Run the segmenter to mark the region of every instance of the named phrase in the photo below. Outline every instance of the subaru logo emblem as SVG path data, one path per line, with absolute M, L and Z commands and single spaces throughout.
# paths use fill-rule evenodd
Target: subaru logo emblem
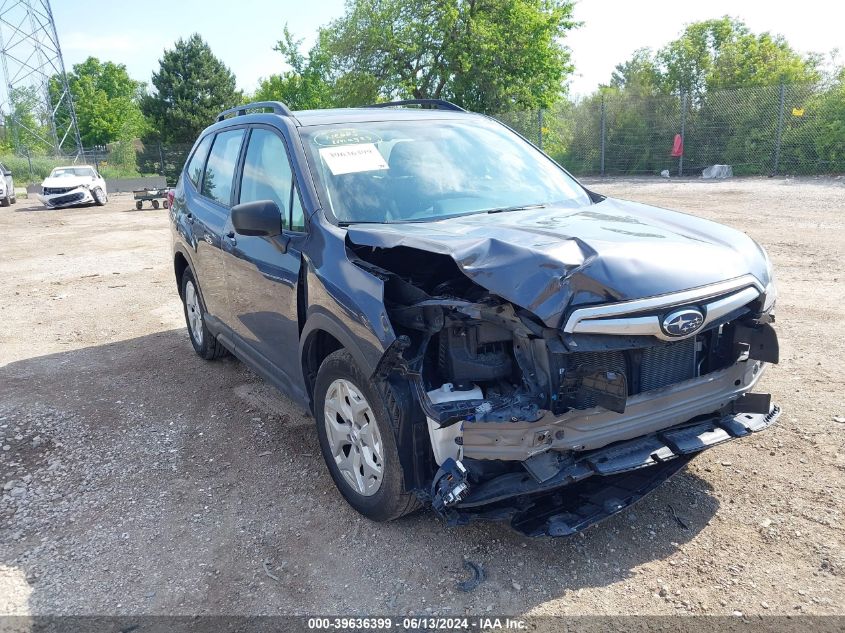
M 704 324 L 704 316 L 702 312 L 697 309 L 691 308 L 687 308 L 672 312 L 665 317 L 662 322 L 662 328 L 667 335 L 675 337 L 680 337 L 689 335 L 698 330 Z

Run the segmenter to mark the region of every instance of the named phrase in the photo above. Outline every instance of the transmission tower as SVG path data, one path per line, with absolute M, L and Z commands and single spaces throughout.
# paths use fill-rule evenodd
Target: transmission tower
M 28 150 L 30 145 L 35 142 L 47 146 L 57 155 L 70 153 L 84 159 L 84 155 L 73 102 L 69 88 L 57 32 L 49 0 L 0 0 L 0 58 L 5 79 L 6 94 L 1 110 L 10 117 L 12 140 L 19 151 Z

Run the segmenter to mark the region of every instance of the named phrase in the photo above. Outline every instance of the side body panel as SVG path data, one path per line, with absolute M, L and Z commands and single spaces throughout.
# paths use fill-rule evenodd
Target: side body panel
M 274 237 L 249 236 L 236 234 L 229 213 L 222 241 L 222 251 L 230 309 L 225 323 L 237 334 L 237 344 L 249 348 L 246 353 L 260 356 L 273 372 L 284 373 L 287 381 L 301 388 L 301 364 L 297 355 L 299 334 L 298 305 L 301 253 L 308 240 L 308 233 L 283 231 L 282 235 Z M 245 168 L 246 148 L 242 153 L 235 190 L 235 199 L 239 200 L 241 176 Z M 275 127 L 252 127 L 251 132 L 259 129 L 279 134 L 286 145 L 290 146 L 290 140 Z M 289 178 L 289 174 L 271 174 L 279 178 Z M 297 182 L 297 187 L 302 187 L 301 182 Z
M 207 325 L 235 355 L 304 408 L 310 408 L 311 393 L 302 368 L 309 341 L 323 331 L 350 351 L 365 373 L 370 375 L 395 337 L 384 306 L 382 281 L 349 261 L 345 243 L 346 231 L 331 224 L 324 216 L 295 124 L 286 117 L 256 114 L 238 118 L 239 124 L 271 127 L 284 135 L 308 224 L 306 234 L 287 234 L 278 239 L 234 235 L 229 210 L 202 197 L 187 177 L 180 178 L 170 212 L 175 253 L 181 252 L 196 273 L 208 312 Z M 212 125 L 202 136 L 232 127 L 232 120 Z

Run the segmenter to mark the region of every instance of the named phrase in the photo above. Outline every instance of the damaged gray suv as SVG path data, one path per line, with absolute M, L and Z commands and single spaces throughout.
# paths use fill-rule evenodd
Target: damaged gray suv
M 609 198 L 588 190 L 541 151 L 501 123 L 442 101 L 416 100 L 360 108 L 292 112 L 278 101 L 249 104 L 223 113 L 199 136 L 181 175 L 170 210 L 175 274 L 193 348 L 206 360 L 231 352 L 313 415 L 322 453 L 340 493 L 357 511 L 374 520 L 391 520 L 429 505 L 451 525 L 486 519 L 505 520 L 524 534 L 561 536 L 576 532 L 634 503 L 707 448 L 766 429 L 780 414 L 769 395 L 750 393 L 768 363 L 778 363 L 778 342 L 773 326 L 776 295 L 771 264 L 763 248 L 743 233 L 697 217 Z

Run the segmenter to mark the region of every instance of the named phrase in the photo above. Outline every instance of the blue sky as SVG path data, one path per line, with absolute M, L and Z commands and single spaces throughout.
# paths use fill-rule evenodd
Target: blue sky
M 252 91 L 260 78 L 283 70 L 281 56 L 272 50 L 286 21 L 295 34 L 311 43 L 318 27 L 343 13 L 344 0 L 239 0 L 225 3 L 206 0 L 147 0 L 129 3 L 117 0 L 52 0 L 52 6 L 67 67 L 91 55 L 125 64 L 133 77 L 148 82 L 165 48 L 170 48 L 177 39 L 199 31 L 214 51 L 237 75 L 239 87 Z M 798 50 L 826 53 L 839 46 L 845 56 L 845 3 L 829 0 L 780 1 L 776 0 L 707 0 L 698 3 L 687 0 L 581 0 L 576 7 L 576 18 L 586 23 L 566 39 L 572 51 L 577 73 L 571 80 L 571 92 L 585 95 L 607 80 L 615 65 L 643 46 L 658 48 L 678 35 L 686 23 L 728 14 L 744 19 L 753 30 L 782 33 Z

